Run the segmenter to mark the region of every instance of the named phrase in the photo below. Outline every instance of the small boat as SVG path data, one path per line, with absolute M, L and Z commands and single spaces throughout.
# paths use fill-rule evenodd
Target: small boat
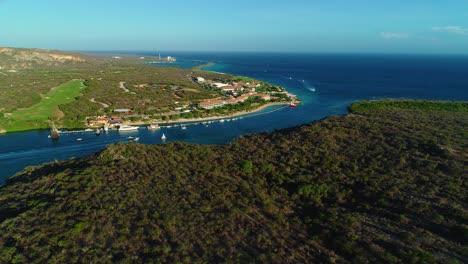
M 55 128 L 51 129 L 51 131 L 49 137 L 50 138 L 54 141 L 57 141 L 59 138 L 59 131 Z
M 104 132 L 108 132 L 109 128 L 108 126 L 104 126 L 103 130 L 104 128 Z
M 183 130 L 186 130 L 188 128 L 185 126 L 181 126 L 182 131 Z
M 290 77 L 288 78 L 291 80 L 294 78 Z
M 138 130 L 138 128 L 139 127 L 135 126 L 122 125 L 121 127 L 120 125 L 119 131 L 129 131 Z
M 138 137 L 134 138 L 133 142 L 134 141 L 139 141 L 139 139 L 141 138 Z
M 163 140 L 167 139 L 166 138 L 165 134 L 163 133 L 162 137 L 160 138 Z
M 82 141 L 82 138 L 77 138 L 76 141 Z
M 224 121 L 226 120 L 223 119 L 219 120 L 219 122 L 226 122 Z
M 130 140 L 134 140 L 135 138 L 131 136 L 130 136 L 126 139 Z
M 290 103 L 289 107 L 290 106 L 292 108 L 297 108 L 297 105 L 294 103 Z
M 93 132 L 94 130 L 89 128 L 87 129 L 85 129 L 84 132 Z
M 95 132 L 95 134 L 99 136 L 101 134 L 101 130 L 100 129 L 96 129 Z
M 155 130 L 159 128 L 158 124 L 152 124 L 148 126 L 148 130 Z

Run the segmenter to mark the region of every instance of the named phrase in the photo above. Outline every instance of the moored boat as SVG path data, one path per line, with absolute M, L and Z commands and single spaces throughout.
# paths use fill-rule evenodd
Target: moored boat
M 50 132 L 49 138 L 50 137 L 53 141 L 57 141 L 59 138 L 59 133 L 58 129 L 54 126 L 53 126 Z
M 289 106 L 292 108 L 297 108 L 297 104 L 293 103 L 289 103 L 291 104 Z
M 119 127 L 119 131 L 131 131 L 138 130 L 138 127 L 134 126 L 123 125 Z
M 163 132 L 161 139 L 164 140 L 166 139 L 166 137 L 164 133 Z
M 159 128 L 158 124 L 152 124 L 148 126 L 148 130 L 155 130 Z

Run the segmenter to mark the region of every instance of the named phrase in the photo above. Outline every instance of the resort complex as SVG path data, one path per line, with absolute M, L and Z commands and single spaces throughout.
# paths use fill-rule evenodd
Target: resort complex
M 185 120 L 195 119 L 199 120 L 205 118 L 210 119 L 215 116 L 223 117 L 235 115 L 239 113 L 251 112 L 264 107 L 270 104 L 289 104 L 298 100 L 295 96 L 288 94 L 284 88 L 271 85 L 267 83 L 254 80 L 245 81 L 234 78 L 226 80 L 213 80 L 198 76 L 194 77 L 190 78 L 203 89 L 212 91 L 216 97 L 212 98 L 181 103 L 175 100 L 173 107 L 164 112 L 149 114 L 138 112 L 133 109 L 121 108 L 112 109 L 112 112 L 105 115 L 100 115 L 90 116 L 86 118 L 86 125 L 92 127 L 117 126 L 121 124 L 134 124 L 175 121 L 181 118 Z M 168 89 L 168 84 L 159 84 L 160 89 Z M 147 87 L 149 84 L 140 84 L 134 86 L 138 88 Z M 121 87 L 126 83 L 121 82 Z

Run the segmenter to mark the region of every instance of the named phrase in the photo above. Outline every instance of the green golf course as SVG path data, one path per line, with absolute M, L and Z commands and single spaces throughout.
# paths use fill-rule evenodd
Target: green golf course
M 76 97 L 80 96 L 82 89 L 84 89 L 83 80 L 73 80 L 59 86 L 50 90 L 47 94 L 43 95 L 41 101 L 31 107 L 24 109 L 19 109 L 2 117 L 0 117 L 0 131 L 13 132 L 29 130 L 33 127 L 40 129 L 48 128 L 48 121 L 60 119 L 63 115 L 58 107 L 61 104 L 65 104 L 75 100 Z

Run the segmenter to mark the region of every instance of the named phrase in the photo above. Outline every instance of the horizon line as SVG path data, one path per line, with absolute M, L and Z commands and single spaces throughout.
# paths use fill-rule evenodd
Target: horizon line
M 267 50 L 263 51 L 255 50 L 177 50 L 163 49 L 159 50 L 141 49 L 71 49 L 46 48 L 26 47 L 0 46 L 0 48 L 30 49 L 49 50 L 85 53 L 126 53 L 143 52 L 147 53 L 152 52 L 157 53 L 162 52 L 169 53 L 167 52 L 186 53 L 246 53 L 269 54 L 298 54 L 329 55 L 405 55 L 437 55 L 441 56 L 445 55 L 450 56 L 467 56 L 468 52 L 420 52 L 398 51 L 307 51 L 299 50 L 301 51 L 285 50 Z

